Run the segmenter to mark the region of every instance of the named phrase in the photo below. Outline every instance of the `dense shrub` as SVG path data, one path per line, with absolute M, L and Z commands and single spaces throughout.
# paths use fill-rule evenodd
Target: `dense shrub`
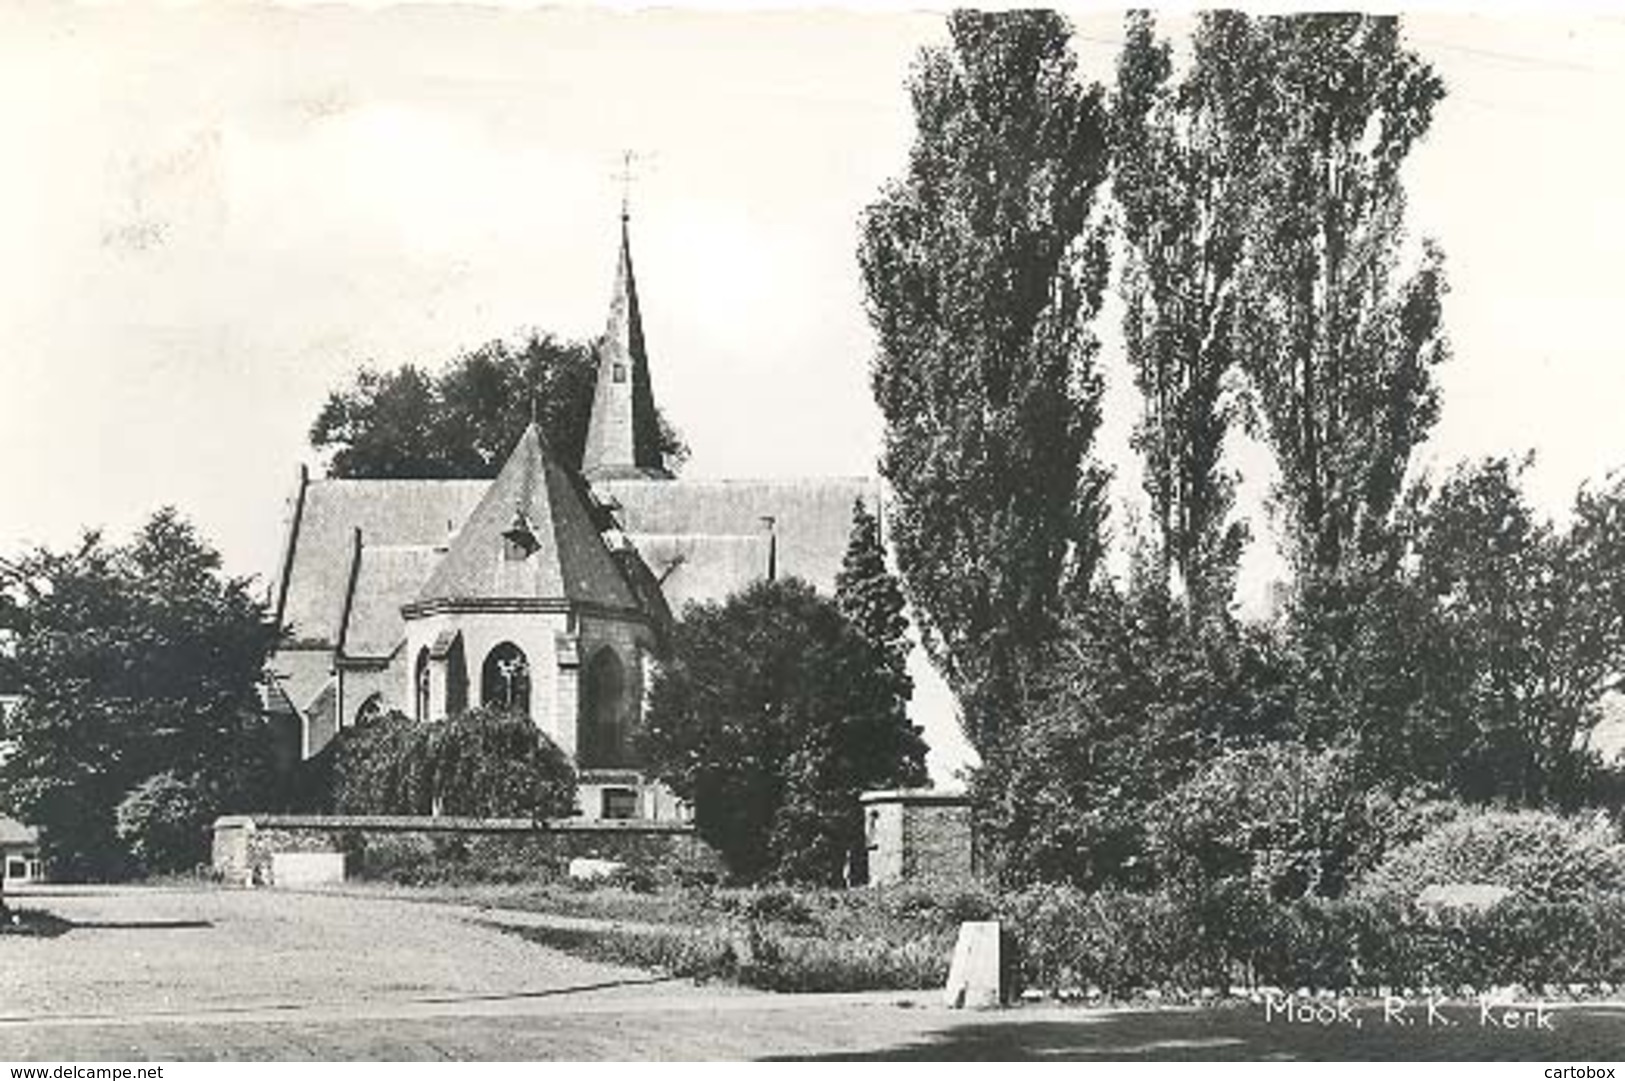
M 1454 989 L 1625 981 L 1625 898 L 1559 904 L 1509 901 L 1485 910 L 1435 911 L 1381 899 L 1303 899 L 1285 904 L 1264 902 L 1248 890 L 1191 901 L 1162 895 L 1088 894 L 1062 887 L 1043 887 L 1008 897 L 1005 912 L 1020 945 L 1025 983 L 1044 990 L 1094 987 L 1118 997 L 1153 988 L 1193 991 L 1239 984 L 1334 990 L 1439 987 Z
M 1383 797 L 1363 790 L 1356 782 L 1349 757 L 1333 751 L 1313 752 L 1298 744 L 1281 743 L 1221 755 L 1153 806 L 1148 829 L 1149 849 L 1162 879 L 1178 889 L 1204 894 L 1223 882 L 1246 882 L 1263 897 L 1284 901 L 1306 896 L 1337 896 L 1382 843 Z
M 741 908 L 741 913 L 748 919 L 794 925 L 807 925 L 814 922 L 813 911 L 807 901 L 794 890 L 780 888 L 762 890 L 748 894 Z
M 995 898 L 979 885 L 934 889 L 912 886 L 848 890 L 789 888 L 664 890 L 648 895 L 601 882 L 585 887 L 562 883 L 506 896 L 507 907 L 614 922 L 613 928 L 525 931 L 530 937 L 576 954 L 610 962 L 636 965 L 701 979 L 723 979 L 766 989 L 789 991 L 841 991 L 927 988 L 944 983 L 960 921 L 995 915 Z
M 1551 813 L 1480 811 L 1443 823 L 1415 842 L 1395 850 L 1358 884 L 1361 896 L 1412 900 L 1430 884 L 1485 883 L 1509 887 L 1523 900 L 1557 903 L 1576 902 L 1625 890 L 1625 846 L 1609 823 L 1599 818 L 1566 818 Z
M 1049 650 L 1025 695 L 1025 711 L 973 775 L 979 832 L 1001 884 L 1015 888 L 1044 881 L 1086 888 L 1150 889 L 1155 885 L 1155 871 L 1147 854 L 1147 812 L 1162 797 L 1183 783 L 1220 747 L 1277 737 L 1289 722 L 1291 707 L 1279 645 L 1268 632 L 1235 628 L 1193 628 L 1187 611 L 1162 590 L 1133 588 L 1122 594 L 1106 587 L 1092 592 L 1067 622 L 1061 639 Z
M 710 890 L 698 894 L 700 908 L 722 917 L 752 923 L 772 924 L 786 933 L 812 935 L 831 940 L 881 939 L 900 942 L 926 938 L 946 939 L 950 945 L 961 921 L 993 918 L 997 911 L 997 898 L 980 885 L 955 888 L 905 886 L 847 890 L 781 888 Z
M 962 922 L 994 919 L 998 909 L 998 897 L 983 885 L 969 884 L 960 887 L 907 885 L 888 890 L 869 891 L 881 909 L 894 919 L 915 922 L 935 930 L 954 929 Z
M 1546 984 L 1625 983 L 1625 897 L 1564 905 L 1509 900 L 1487 910 L 1438 910 L 1382 899 L 1312 899 L 1272 903 L 1244 885 L 1225 886 L 1202 896 L 1127 893 L 1045 885 L 995 899 L 976 887 L 933 893 L 914 887 L 861 890 L 667 890 L 651 895 L 605 886 L 582 892 L 562 884 L 503 894 L 509 907 L 596 919 L 611 927 L 526 930 L 526 935 L 581 956 L 787 992 L 940 987 L 951 959 L 960 917 L 998 916 L 1009 935 L 1010 954 L 1019 966 L 1018 985 L 1045 991 L 1096 989 L 1103 997 L 1124 999 L 1155 989 L 1171 998 L 1248 986 L 1378 993 L 1380 988 L 1442 988 L 1458 993 L 1516 984 L 1544 995 Z
M 1023 965 L 1023 983 L 1048 990 L 1094 986 L 1109 994 L 1124 995 L 1136 989 L 1160 987 L 1202 987 L 1224 982 L 1224 963 L 1219 928 L 1203 926 L 1200 913 L 1193 907 L 1180 905 L 1167 896 L 1103 891 L 1091 894 L 1067 887 L 1043 886 L 1007 898 L 1004 913 L 1015 930 Z
M 115 816 L 117 835 L 127 848 L 138 872 L 147 874 L 188 870 L 208 861 L 211 841 L 210 824 L 216 815 L 216 807 L 196 778 L 176 776 L 173 772 L 163 772 L 147 779 L 130 791 L 117 806 Z
M 537 819 L 568 816 L 575 812 L 575 773 L 567 756 L 527 717 L 481 708 L 421 728 L 421 755 L 427 788 L 440 813 L 481 817 L 529 817 Z
M 313 809 L 353 814 L 444 814 L 483 817 L 567 817 L 575 810 L 575 774 L 567 756 L 527 718 L 480 708 L 437 723 L 420 724 L 394 712 L 341 731 L 310 767 Z

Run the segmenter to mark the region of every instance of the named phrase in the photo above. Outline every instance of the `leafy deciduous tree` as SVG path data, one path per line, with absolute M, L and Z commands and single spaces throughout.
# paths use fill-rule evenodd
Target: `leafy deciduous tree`
M 372 478 L 494 477 L 531 418 L 532 407 L 555 452 L 573 467 L 579 467 L 592 407 L 596 364 L 590 348 L 537 334 L 516 348 L 498 340 L 459 357 L 436 377 L 411 364 L 386 373 L 362 370 L 349 387 L 331 394 L 311 428 L 310 439 L 314 448 L 330 455 L 329 472 L 335 477 Z M 672 427 L 660 417 L 660 449 L 673 469 L 687 456 L 687 449 Z
M 0 795 L 9 810 L 42 827 L 42 842 L 58 873 L 70 877 L 107 877 L 123 872 L 125 850 L 115 833 L 115 810 L 132 788 L 162 773 L 190 778 L 205 816 L 234 803 L 242 807 L 263 795 L 269 772 L 269 736 L 258 710 L 257 686 L 264 662 L 278 635 L 245 580 L 223 577 L 218 555 L 171 509 L 157 513 L 128 544 L 113 548 L 92 532 L 75 552 L 36 550 L 5 566 L 0 610 L 22 701 L 5 715 L 0 737 L 12 750 L 0 766 Z
M 1566 531 L 1537 520 L 1517 482 L 1522 466 L 1493 457 L 1455 470 L 1425 510 L 1418 544 L 1420 584 L 1437 607 L 1444 631 L 1431 652 L 1455 664 L 1463 683 L 1449 702 L 1459 735 L 1449 775 L 1454 789 L 1470 799 L 1506 798 L 1524 804 L 1572 804 L 1584 796 L 1591 759 L 1584 737 L 1597 722 L 1596 708 L 1604 692 L 1617 685 L 1625 669 L 1625 479 L 1617 478 L 1599 490 L 1581 489 Z
M 895 671 L 832 602 L 796 579 L 759 583 L 723 603 L 691 606 L 673 634 L 672 653 L 655 678 L 641 743 L 653 773 L 693 806 L 699 834 L 719 849 L 733 874 L 748 881 L 768 877 L 827 883 L 841 882 L 849 853 L 863 841 L 859 795 L 864 789 L 923 783 L 925 744 L 902 710 Z

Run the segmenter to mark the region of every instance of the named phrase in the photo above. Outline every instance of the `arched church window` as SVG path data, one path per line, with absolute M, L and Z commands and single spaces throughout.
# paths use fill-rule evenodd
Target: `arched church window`
M 625 383 L 627 374 L 626 366 L 622 363 L 614 363 L 612 370 L 612 379 L 614 383 L 618 384 Z
M 482 666 L 481 679 L 481 704 L 486 707 L 528 716 L 530 712 L 531 685 L 527 659 L 518 646 L 505 641 L 493 648 L 488 654 Z
M 626 669 L 615 650 L 607 647 L 596 652 L 588 666 L 578 721 L 578 750 L 581 764 L 591 766 L 618 766 L 631 764 L 628 712 L 629 700 Z
M 426 647 L 420 649 L 416 662 L 414 678 L 415 696 L 415 716 L 418 721 L 423 722 L 428 720 L 430 715 L 430 660 L 429 651 Z
M 354 721 L 354 725 L 365 725 L 377 720 L 383 714 L 383 701 L 381 693 L 374 693 L 365 699 L 357 710 Z

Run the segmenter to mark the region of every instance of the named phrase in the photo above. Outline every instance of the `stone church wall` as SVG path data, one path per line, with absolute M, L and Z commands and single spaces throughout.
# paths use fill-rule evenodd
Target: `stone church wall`
M 382 878 L 389 870 L 411 865 L 466 866 L 472 879 L 497 871 L 546 878 L 564 875 L 571 858 L 586 857 L 624 862 L 632 869 L 660 874 L 721 874 L 721 859 L 686 823 L 556 820 L 538 824 L 522 819 L 476 819 L 445 817 L 299 815 L 222 816 L 214 825 L 213 869 L 226 882 L 239 885 L 273 884 L 272 859 L 278 853 L 343 853 L 349 878 Z

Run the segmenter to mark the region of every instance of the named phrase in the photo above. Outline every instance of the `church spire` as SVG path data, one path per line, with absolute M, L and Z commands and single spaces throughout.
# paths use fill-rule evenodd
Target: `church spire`
M 644 476 L 666 478 L 671 475 L 664 467 L 630 246 L 628 208 L 623 194 L 620 250 L 607 327 L 597 346 L 598 365 L 593 405 L 583 456 L 583 473 L 589 479 Z

